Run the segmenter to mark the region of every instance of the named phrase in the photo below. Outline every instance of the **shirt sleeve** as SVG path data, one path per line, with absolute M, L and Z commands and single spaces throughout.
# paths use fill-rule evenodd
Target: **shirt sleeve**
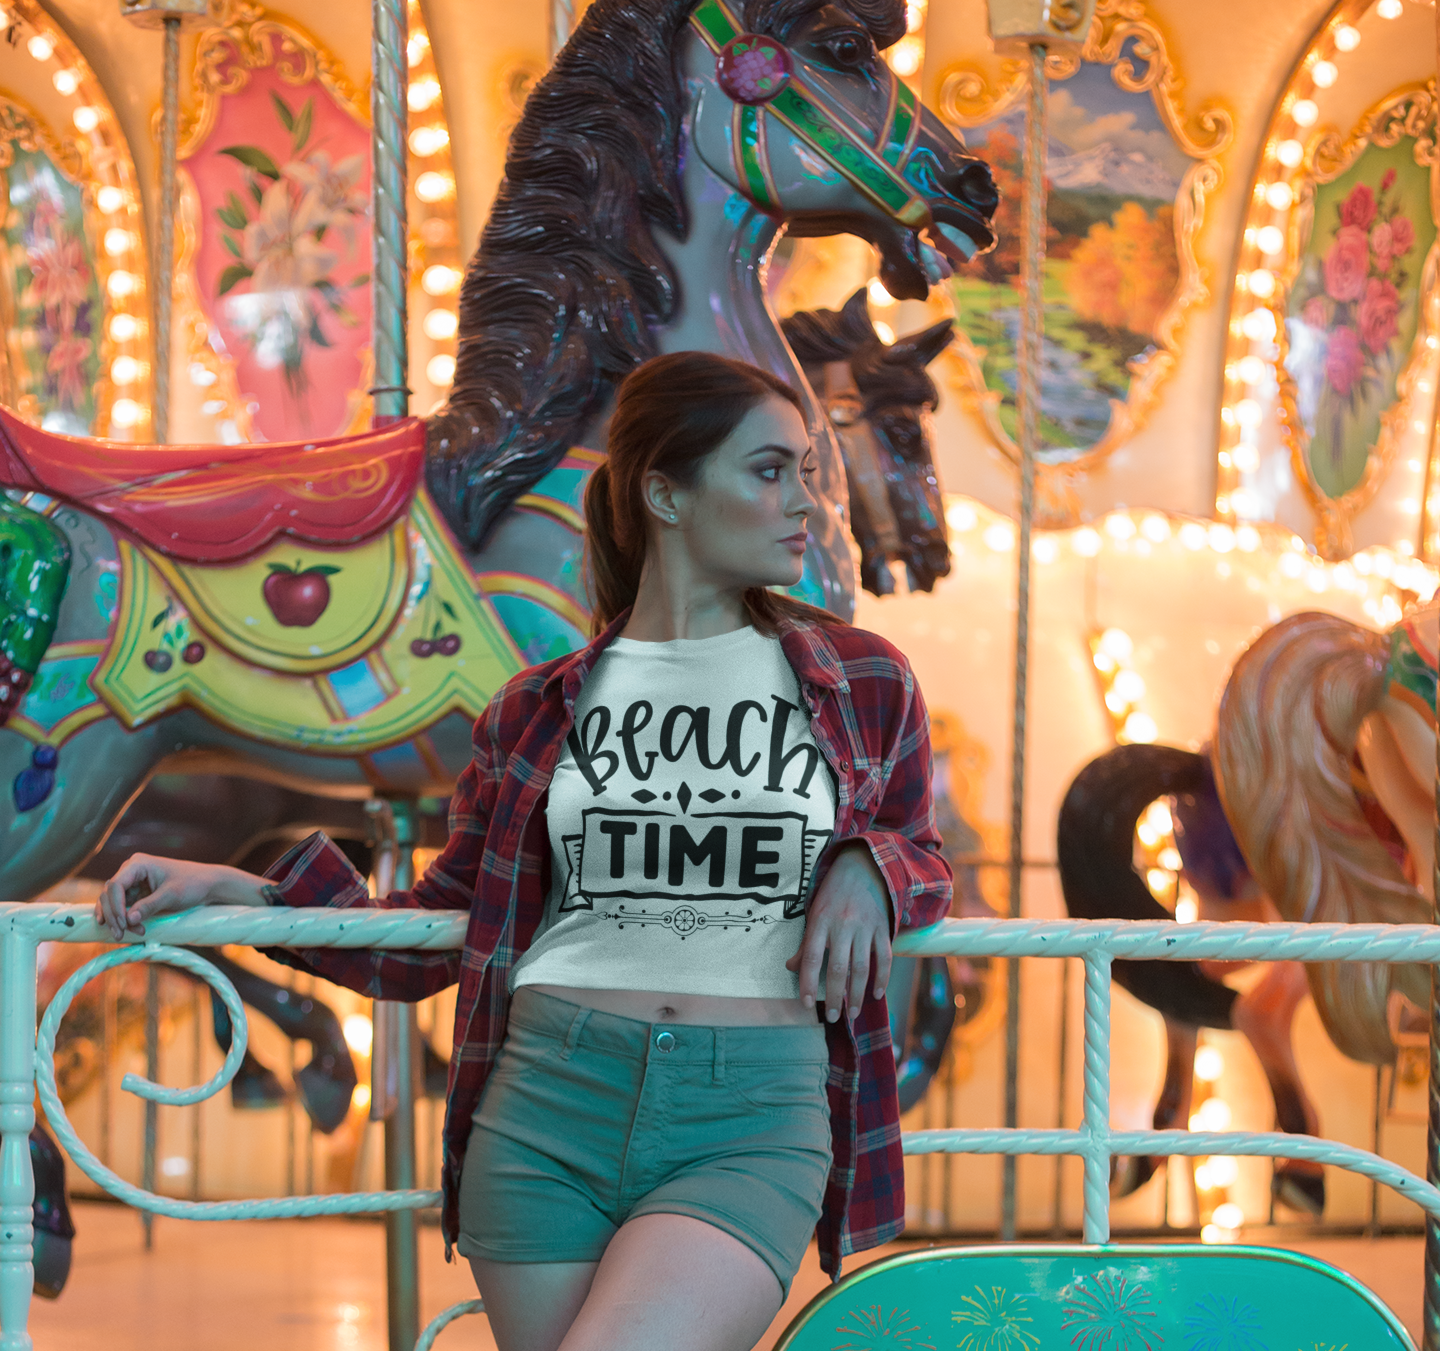
M 451 800 L 449 837 L 443 850 L 411 888 L 371 899 L 366 881 L 334 843 L 318 831 L 300 842 L 267 870 L 268 896 L 276 906 L 397 909 L 410 908 L 469 910 L 476 889 L 499 777 L 492 716 L 488 708 L 476 725 L 471 763 L 461 776 Z M 453 983 L 458 977 L 460 953 L 351 950 L 310 948 L 266 950 L 273 959 L 376 998 L 407 1001 L 424 999 Z
M 866 828 L 837 843 L 865 842 L 886 881 L 891 907 L 892 937 L 903 928 L 922 928 L 943 919 L 951 908 L 953 876 L 936 823 L 932 795 L 932 757 L 928 713 L 918 684 L 911 675 L 903 684 L 903 704 L 886 723 L 891 730 L 882 767 L 884 778 L 880 798 Z

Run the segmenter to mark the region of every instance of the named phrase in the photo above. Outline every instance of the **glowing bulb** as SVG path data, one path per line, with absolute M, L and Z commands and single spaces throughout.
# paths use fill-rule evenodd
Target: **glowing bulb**
M 1147 849 L 1152 848 L 1158 843 L 1160 836 L 1158 831 L 1147 821 L 1142 821 L 1137 827 L 1137 835 L 1141 842 Z
M 1160 543 L 1169 538 L 1171 531 L 1169 522 L 1163 516 L 1152 514 L 1145 517 L 1141 525 L 1141 532 L 1145 538 L 1153 543 Z
M 1129 516 L 1122 513 L 1115 513 L 1108 517 L 1104 524 L 1105 532 L 1117 541 L 1129 540 L 1136 532 L 1136 526 Z
M 1127 704 L 1134 704 L 1143 698 L 1146 692 L 1146 683 L 1136 670 L 1122 669 L 1115 676 L 1112 689 Z
M 1361 40 L 1361 33 L 1356 27 L 1346 24 L 1337 28 L 1334 34 L 1334 40 L 1337 50 L 1344 52 L 1350 52 L 1357 48 Z
M 361 1110 L 368 1108 L 371 1098 L 371 1090 L 367 1084 L 357 1084 L 352 1093 L 352 1106 Z
M 103 241 L 105 252 L 112 257 L 119 256 L 129 251 L 134 245 L 134 236 L 127 230 L 117 227 L 106 230 Z
M 1157 860 L 1159 866 L 1172 872 L 1177 872 L 1181 869 L 1183 860 L 1177 849 L 1173 847 L 1168 847 L 1160 851 Z
M 998 521 L 987 528 L 982 537 L 986 546 L 995 552 L 1005 552 L 1014 547 L 1015 539 L 1014 530 L 1008 522 Z
M 946 510 L 946 521 L 951 530 L 962 533 L 971 530 L 976 526 L 978 518 L 974 509 L 969 503 L 957 501 L 950 504 Z
M 1309 99 L 1298 100 L 1291 108 L 1291 118 L 1297 126 L 1306 127 L 1313 125 L 1318 118 L 1318 107 L 1314 101 Z M 1385 0 L 1381 0 L 1382 5 Z
M 1315 85 L 1320 88 L 1329 88 L 1334 85 L 1338 77 L 1338 70 L 1334 63 L 1327 60 L 1319 60 L 1311 67 L 1311 76 Z
M 418 65 L 423 59 L 431 44 L 425 32 L 416 32 L 410 36 L 407 45 L 407 61 L 410 68 Z
M 1215 1245 L 1225 1243 L 1227 1236 L 1225 1231 L 1213 1223 L 1208 1223 L 1202 1227 L 1200 1236 L 1203 1244 Z
M 1242 1227 L 1245 1221 L 1244 1213 L 1240 1206 L 1233 1202 L 1226 1202 L 1216 1208 L 1212 1217 L 1214 1223 L 1225 1229 L 1232 1230 L 1237 1230 Z
M 1076 531 L 1072 539 L 1072 547 L 1077 555 L 1084 557 L 1095 557 L 1100 551 L 1102 542 L 1099 533 L 1092 528 L 1087 526 Z
M 1258 230 L 1256 234 L 1256 243 L 1261 252 L 1268 255 L 1275 255 L 1280 253 L 1284 246 L 1284 234 L 1277 226 L 1269 225 Z
M 1056 541 L 1053 537 L 1046 535 L 1035 538 L 1032 543 L 1032 556 L 1037 563 L 1046 564 L 1053 562 L 1058 556 L 1059 549 Z
M 1235 407 L 1235 417 L 1240 426 L 1252 428 L 1258 426 L 1263 419 L 1263 410 L 1261 404 L 1253 398 L 1246 398 L 1239 401 Z
M 1123 734 L 1130 742 L 1147 744 L 1154 742 L 1158 734 L 1158 727 L 1153 718 L 1144 712 L 1136 711 L 1129 715 L 1124 725 Z
M 54 53 L 54 42 L 48 37 L 38 33 L 30 38 L 27 44 L 27 49 L 30 55 L 38 61 L 47 61 Z
M 1274 274 L 1270 271 L 1265 269 L 1257 269 L 1249 274 L 1247 282 L 1250 293 L 1260 299 L 1267 299 L 1275 293 L 1276 281 Z
M 99 110 L 89 105 L 83 105 L 76 108 L 72 114 L 72 121 L 78 131 L 87 134 L 93 132 L 99 124 L 100 120 Z
M 447 265 L 437 264 L 426 268 L 422 274 L 421 283 L 422 288 L 428 295 L 437 296 L 452 294 L 458 290 L 464 275 L 457 269 Z
M 79 86 L 79 76 L 74 70 L 66 68 L 55 72 L 52 77 L 52 83 L 57 92 L 64 96 L 71 96 L 76 92 Z
M 1121 629 L 1114 627 L 1107 629 L 1100 635 L 1098 648 L 1118 662 L 1128 661 L 1133 654 L 1133 641 L 1128 633 Z
M 138 360 L 128 355 L 122 355 L 115 358 L 110 367 L 110 376 L 113 382 L 119 385 L 131 384 L 139 378 L 141 368 Z
M 1157 839 L 1169 834 L 1173 829 L 1173 818 L 1168 806 L 1163 799 L 1157 799 L 1146 811 L 1143 818 L 1156 833 Z
M 913 37 L 904 37 L 886 52 L 886 59 L 894 72 L 903 77 L 913 76 L 919 70 L 923 60 L 923 49 L 919 41 Z
M 448 131 L 444 127 L 430 126 L 422 126 L 414 129 L 409 136 L 408 141 L 411 151 L 420 157 L 427 157 L 435 154 L 444 149 L 449 143 Z
M 416 196 L 424 203 L 434 203 L 444 200 L 454 193 L 455 181 L 449 174 L 430 171 L 419 175 L 415 182 Z
M 1207 1098 L 1191 1116 L 1189 1121 L 1190 1129 L 1197 1131 L 1224 1131 L 1230 1128 L 1232 1121 L 1232 1114 L 1229 1106 L 1224 1100 L 1217 1097 Z
M 108 325 L 109 336 L 112 340 L 121 343 L 126 342 L 137 336 L 139 329 L 139 324 L 134 316 L 123 313 L 112 315 Z
M 1375 9 L 1377 14 L 1380 18 L 1390 20 L 1398 19 L 1403 12 L 1403 5 L 1401 0 L 1380 0 Z
M 422 113 L 432 107 L 441 98 L 441 86 L 435 78 L 427 76 L 410 84 L 408 88 L 407 99 L 409 110 Z
M 1282 181 L 1269 184 L 1264 191 L 1265 200 L 1270 207 L 1276 210 L 1286 210 L 1293 204 L 1294 194 L 1289 184 Z
M 127 398 L 122 398 L 115 400 L 111 408 L 110 420 L 113 426 L 125 429 L 133 427 L 139 423 L 142 417 L 142 410 L 140 404 L 134 400 Z
M 426 375 L 432 384 L 439 386 L 447 386 L 453 381 L 456 364 L 455 358 L 447 354 L 438 354 L 430 359 L 426 366 Z
M 1168 892 L 1173 884 L 1173 876 L 1168 872 L 1159 868 L 1148 869 L 1146 876 L 1147 884 L 1153 895 L 1162 895 Z
M 1182 896 L 1176 903 L 1175 918 L 1178 923 L 1194 923 L 1198 918 L 1198 904 L 1194 898 Z
M 96 194 L 96 204 L 101 211 L 108 214 L 119 212 L 126 205 L 126 198 L 124 192 L 119 188 L 111 185 L 107 185 L 100 188 Z
M 134 274 L 122 269 L 118 269 L 111 272 L 106 283 L 108 294 L 115 299 L 124 299 L 134 294 L 138 289 L 138 281 Z
M 906 6 L 906 22 L 907 32 L 912 33 L 917 32 L 925 21 L 925 13 L 924 9 L 912 3 Z
M 1264 379 L 1267 372 L 1267 364 L 1259 357 L 1252 354 L 1244 357 L 1237 364 L 1236 373 L 1241 382 L 1248 385 L 1254 385 L 1259 383 Z
M 867 291 L 869 302 L 876 307 L 887 307 L 895 303 L 894 299 L 877 276 L 868 283 Z
M 1242 551 L 1247 553 L 1256 551 L 1260 547 L 1261 537 L 1259 532 L 1253 525 L 1245 524 L 1238 527 L 1235 532 L 1236 546 Z
M 1196 522 L 1187 522 L 1181 527 L 1180 534 L 1181 544 L 1192 551 L 1202 549 L 1207 541 L 1206 529 Z
M 873 324 L 876 334 L 885 345 L 893 345 L 896 339 L 896 335 L 891 325 L 883 321 L 877 320 Z
M 1238 1181 L 1239 1173 L 1238 1161 L 1234 1157 L 1226 1155 L 1210 1156 L 1207 1164 L 1211 1182 L 1215 1188 L 1226 1188 L 1232 1186 Z M 1206 1047 L 1201 1050 L 1212 1050 L 1219 1058 L 1218 1048 Z M 1196 1062 L 1198 1076 L 1200 1057 L 1198 1052 Z
M 1207 541 L 1211 549 L 1219 553 L 1227 553 L 1235 547 L 1236 540 L 1234 530 L 1226 524 L 1217 523 L 1210 526 L 1207 532 Z
M 436 308 L 429 311 L 422 322 L 422 329 L 426 336 L 437 341 L 443 341 L 454 337 L 458 329 L 458 318 L 454 311 Z
M 373 1024 L 371 1018 L 361 1013 L 352 1013 L 344 1018 L 342 1025 L 343 1034 L 347 1045 L 352 1051 L 363 1056 L 369 1056 L 373 1043 Z
M 1294 139 L 1287 139 L 1278 145 L 1276 151 L 1277 158 L 1282 165 L 1291 168 L 1297 167 L 1303 159 L 1304 151 L 1302 143 Z
M 1256 342 L 1273 341 L 1278 331 L 1275 315 L 1268 309 L 1261 308 L 1252 310 L 1244 316 L 1241 322 L 1241 328 L 1245 337 Z
M 1246 442 L 1239 442 L 1231 452 L 1231 459 L 1234 466 L 1240 473 L 1252 473 L 1259 469 L 1259 453 L 1256 447 Z

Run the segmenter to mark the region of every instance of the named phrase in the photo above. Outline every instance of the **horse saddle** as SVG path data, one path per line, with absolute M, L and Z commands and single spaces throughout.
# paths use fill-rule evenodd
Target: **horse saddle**
M 136 543 L 180 564 L 226 564 L 256 555 L 283 536 L 304 544 L 334 547 L 352 545 L 381 534 L 403 518 L 415 494 L 424 462 L 425 428 L 419 419 L 407 419 L 382 429 L 353 436 L 314 441 L 181 446 L 141 445 L 66 436 L 25 423 L 9 410 L 0 407 L 0 486 L 44 493 L 102 517 Z

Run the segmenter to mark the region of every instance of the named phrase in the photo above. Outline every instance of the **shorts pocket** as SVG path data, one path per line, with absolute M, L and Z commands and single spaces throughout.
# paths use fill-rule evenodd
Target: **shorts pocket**
M 752 1110 L 769 1113 L 827 1109 L 828 1101 L 824 1086 L 828 1075 L 829 1063 L 800 1062 L 729 1063 L 725 1071 L 727 1086 L 741 1103 Z

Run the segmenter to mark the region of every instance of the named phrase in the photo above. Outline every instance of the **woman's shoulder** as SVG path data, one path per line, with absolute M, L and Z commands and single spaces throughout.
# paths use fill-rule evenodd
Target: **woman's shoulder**
M 795 626 L 797 633 L 807 645 L 823 649 L 828 647 L 842 665 L 861 664 L 870 667 L 870 674 L 905 679 L 910 677 L 911 668 L 905 654 L 885 637 L 866 629 L 838 621 L 821 611 L 814 618 L 807 616 L 798 620 Z

